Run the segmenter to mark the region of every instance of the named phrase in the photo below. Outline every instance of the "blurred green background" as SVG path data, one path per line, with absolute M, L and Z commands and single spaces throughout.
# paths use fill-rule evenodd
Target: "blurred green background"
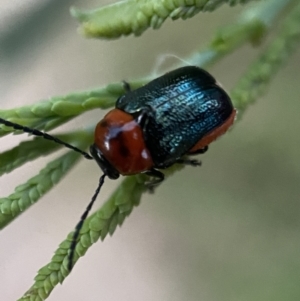
M 210 146 L 210 151 L 200 157 L 204 165 L 200 168 L 187 168 L 171 177 L 152 195 L 145 195 L 140 204 L 113 237 L 93 246 L 84 258 L 80 260 L 63 285 L 54 290 L 49 300 L 115 300 L 200 301 L 300 300 L 300 157 L 299 79 L 300 55 L 299 50 L 274 78 L 267 94 L 249 108 L 241 121 L 236 123 L 232 131 Z M 14 1 L 2 0 L 0 11 L 0 75 L 1 109 L 29 104 L 53 96 L 104 85 L 111 82 L 135 79 L 158 71 L 153 69 L 160 55 L 171 54 L 184 58 L 207 43 L 216 29 L 230 23 L 241 11 L 242 7 L 231 8 L 224 6 L 213 13 L 201 13 L 187 21 L 166 22 L 159 31 L 148 30 L 139 38 L 130 37 L 112 41 L 93 40 L 85 39 L 76 33 L 77 23 L 68 15 L 71 4 L 83 8 L 92 8 L 109 1 L 41 1 L 34 0 Z M 39 202 L 0 233 L 0 287 L 3 300 L 16 300 L 30 287 L 37 270 L 49 261 L 57 246 L 74 227 L 96 187 L 100 171 L 94 163 L 82 160 L 68 176 Z M 244 46 L 209 70 L 229 91 L 261 50 Z M 17 186 L 40 170 L 49 159 L 40 159 L 0 179 L 0 196 L 7 196 Z M 96 124 L 105 112 L 94 110 L 67 124 L 64 129 Z M 100 206 L 119 182 L 107 181 L 95 207 Z M 23 135 L 6 137 L 0 147 L 1 152 L 27 138 Z

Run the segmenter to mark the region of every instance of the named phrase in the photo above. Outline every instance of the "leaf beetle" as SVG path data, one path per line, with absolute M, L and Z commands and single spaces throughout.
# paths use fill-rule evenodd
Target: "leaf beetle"
M 209 143 L 213 141 L 228 130 L 234 121 L 236 112 L 227 93 L 217 84 L 215 79 L 207 72 L 199 67 L 187 66 L 172 71 L 150 82 L 141 88 L 131 91 L 127 84 L 127 92 L 117 100 L 115 109 L 111 110 L 97 125 L 95 131 L 95 142 L 90 148 L 90 152 L 102 170 L 109 178 L 114 179 L 118 178 L 120 174 L 129 175 L 143 172 L 158 179 L 148 184 L 154 186 L 164 179 L 163 173 L 157 170 L 166 168 L 176 163 L 195 163 L 195 160 L 182 160 L 183 155 L 191 155 L 205 152 Z
M 201 164 L 198 160 L 183 159 L 187 155 L 193 155 L 206 152 L 209 144 L 226 132 L 235 120 L 236 112 L 228 95 L 208 72 L 196 66 L 186 66 L 171 71 L 151 81 L 142 87 L 132 91 L 129 84 L 123 83 L 127 92 L 117 100 L 115 108 L 108 112 L 95 128 L 94 143 L 89 147 L 91 155 L 44 132 L 14 123 L 4 119 L 0 118 L 0 123 L 28 133 L 48 139 L 79 152 L 87 159 L 95 159 L 103 172 L 96 191 L 75 229 L 70 248 L 68 267 L 70 272 L 73 266 L 73 259 L 76 245 L 80 230 L 107 176 L 111 179 L 116 179 L 121 175 L 132 175 L 140 173 L 145 173 L 155 179 L 147 184 L 150 191 L 164 179 L 164 174 L 160 171 L 176 163 L 187 164 L 196 166 Z

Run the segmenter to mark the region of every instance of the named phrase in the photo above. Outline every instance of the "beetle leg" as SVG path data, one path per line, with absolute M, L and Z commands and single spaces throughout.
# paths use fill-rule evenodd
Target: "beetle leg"
M 188 153 L 188 155 L 192 155 L 203 154 L 207 152 L 208 148 L 208 146 L 206 146 L 202 148 L 195 151 L 191 153 Z
M 151 109 L 147 107 L 146 107 L 141 110 L 132 114 L 134 117 L 136 121 L 140 126 L 143 130 L 145 134 L 145 127 L 147 126 L 149 118 L 149 113 Z M 146 135 L 144 138 L 146 139 Z
M 123 90 L 124 89 L 126 93 L 131 92 L 131 87 L 129 83 L 127 81 L 123 80 L 122 82 L 123 86 Z
M 154 178 L 154 179 L 145 183 L 145 184 L 147 188 L 150 193 L 154 193 L 154 189 L 164 180 L 164 174 L 161 172 L 153 168 L 144 172 L 147 175 Z
M 200 161 L 193 159 L 177 159 L 175 163 L 188 165 L 196 167 L 197 166 L 201 166 L 201 161 Z

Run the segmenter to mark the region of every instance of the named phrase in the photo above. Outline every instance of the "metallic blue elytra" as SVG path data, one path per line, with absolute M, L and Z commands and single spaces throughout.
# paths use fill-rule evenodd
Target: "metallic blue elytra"
M 134 116 L 138 116 L 143 129 L 145 142 L 154 162 L 154 167 L 159 168 L 164 168 L 173 164 L 180 158 L 187 153 L 205 136 L 223 125 L 235 111 L 229 97 L 225 91 L 217 84 L 215 79 L 207 72 L 199 67 L 191 66 L 187 66 L 172 71 L 150 82 L 137 90 L 131 91 L 119 98 L 116 104 L 116 108 Z M 217 135 L 223 134 L 226 130 Z

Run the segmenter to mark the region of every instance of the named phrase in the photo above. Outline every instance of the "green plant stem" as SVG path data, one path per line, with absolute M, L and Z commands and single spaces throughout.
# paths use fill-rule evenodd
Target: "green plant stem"
M 112 39 L 118 38 L 123 35 L 133 34 L 137 36 L 141 35 L 144 31 L 150 27 L 154 29 L 159 29 L 167 18 L 174 20 L 191 18 L 200 12 L 211 11 L 226 3 L 232 6 L 249 2 L 254 0 L 168 0 L 164 1 L 158 0 L 141 0 L 137 1 L 133 0 L 126 0 L 109 5 L 90 11 L 84 11 L 74 8 L 71 9 L 71 14 L 81 23 L 80 32 L 88 37 Z
M 254 62 L 243 77 L 239 81 L 234 89 L 232 90 L 231 94 L 235 107 L 239 110 L 238 118 L 240 119 L 248 106 L 258 99 L 258 97 L 264 94 L 271 80 L 275 75 L 284 62 L 285 63 L 293 52 L 300 41 L 300 4 L 299 4 L 293 8 L 282 24 L 280 32 L 274 39 L 258 60 Z
M 41 196 L 51 189 L 74 164 L 80 158 L 79 154 L 71 151 L 48 164 L 45 168 L 41 170 L 39 174 L 30 179 L 25 183 L 15 188 L 15 192 L 9 196 L 4 198 L 0 198 L 0 229 L 2 229 L 9 223 L 22 213 L 41 198 Z
M 68 121 L 72 118 L 88 110 L 99 108 L 105 109 L 111 107 L 115 102 L 117 97 L 122 93 L 124 93 L 124 90 L 120 83 L 119 87 L 120 91 L 116 89 L 111 89 L 109 87 L 73 93 L 63 96 L 53 97 L 47 100 L 42 101 L 35 104 L 8 110 L 0 110 L 0 117 L 19 124 L 42 130 L 48 130 L 66 121 Z M 0 124 L 0 137 L 14 131 L 11 127 L 6 127 Z
M 96 242 L 99 238 L 103 241 L 107 234 L 112 235 L 118 226 L 122 225 L 125 219 L 140 202 L 142 193 L 146 191 L 145 182 L 149 178 L 144 175 L 139 175 L 135 176 L 127 176 L 116 190 L 100 209 L 86 219 L 83 227 L 80 232 L 74 258 L 74 265 L 80 257 L 83 256 L 91 245 Z M 39 270 L 33 285 L 24 295 L 19 301 L 38 301 L 46 299 L 57 284 L 62 283 L 69 273 L 67 268 L 68 264 L 68 256 L 70 244 L 74 233 L 72 231 L 63 242 L 59 246 L 50 262 Z M 165 174 L 168 177 L 174 172 L 183 168 L 183 166 L 178 164 L 168 169 Z
M 3 228 L 40 199 L 43 195 L 62 179 L 62 178 L 75 164 L 81 157 L 81 155 L 73 151 L 69 151 L 69 152 L 50 163 L 35 176 L 30 179 L 25 183 L 15 188 L 15 191 L 9 197 L 0 198 L 0 229 L 4 229 Z M 78 146 L 85 149 L 90 142 L 90 137 L 86 135 L 81 140 Z
M 63 146 L 54 142 L 38 137 L 31 140 L 22 142 L 17 146 L 7 151 L 0 154 L 0 177 L 4 174 L 12 171 L 26 163 L 27 163 L 43 156 L 47 156 Z M 73 133 L 69 134 L 56 135 L 56 137 L 68 143 L 72 144 L 79 140 L 86 139 L 87 133 L 78 131 Z
M 218 31 L 206 48 L 203 50 L 194 54 L 186 60 L 192 64 L 197 65 L 202 67 L 206 67 L 211 65 L 247 42 L 249 42 L 253 45 L 256 46 L 261 43 L 264 37 L 268 32 L 276 20 L 278 16 L 293 0 L 288 0 L 284 1 L 280 0 L 270 0 L 268 1 L 263 1 L 248 8 L 244 11 L 235 23 L 229 25 Z

